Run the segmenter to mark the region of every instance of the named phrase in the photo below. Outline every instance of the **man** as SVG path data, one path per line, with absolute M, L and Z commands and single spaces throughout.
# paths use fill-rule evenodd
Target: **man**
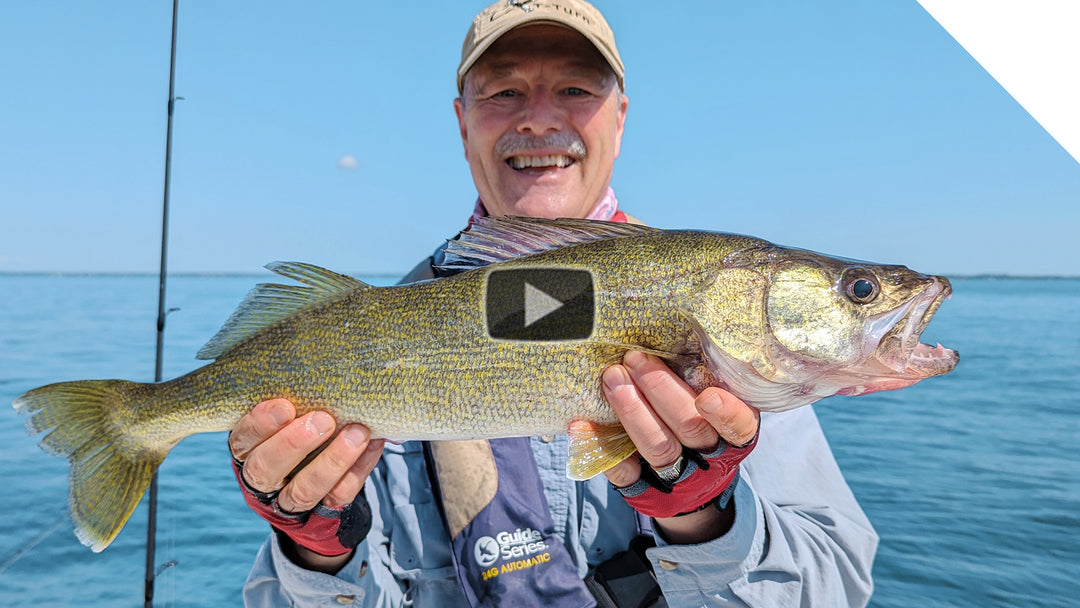
M 236 426 L 229 441 L 246 500 L 276 528 L 259 555 L 244 591 L 249 605 L 313 606 L 352 603 L 365 606 L 595 605 L 594 596 L 626 606 L 651 593 L 663 605 L 832 606 L 865 604 L 872 589 L 870 571 L 877 538 L 841 477 L 811 408 L 763 415 L 716 387 L 697 394 L 655 357 L 632 351 L 602 375 L 603 392 L 641 453 L 586 482 L 565 479 L 566 437 L 422 444 L 384 445 L 360 425 L 347 425 L 334 437 L 335 421 L 323 411 L 296 417 L 291 404 L 280 399 L 260 404 Z M 607 23 L 594 7 L 578 0 L 539 2 L 500 0 L 477 16 L 463 46 L 455 107 L 465 153 L 479 196 L 473 217 L 508 215 L 626 220 L 609 186 L 627 111 L 623 66 Z M 425 260 L 406 280 L 429 278 L 439 270 L 437 261 Z M 517 559 L 496 564 L 500 550 Z M 327 447 L 292 474 L 324 442 Z

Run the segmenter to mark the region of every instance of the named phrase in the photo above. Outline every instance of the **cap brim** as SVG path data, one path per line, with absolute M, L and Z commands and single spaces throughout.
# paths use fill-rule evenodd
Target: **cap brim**
M 459 94 L 463 93 L 463 88 L 465 76 L 478 59 L 497 41 L 509 31 L 527 25 L 548 23 L 562 26 L 575 32 L 582 36 L 592 44 L 605 60 L 616 76 L 620 90 L 624 90 L 624 70 L 620 59 L 596 36 L 580 30 L 572 20 L 546 16 L 538 18 L 528 13 L 522 13 L 521 15 L 509 17 L 496 28 L 484 36 L 484 40 L 473 48 L 459 66 L 457 76 L 457 86 Z

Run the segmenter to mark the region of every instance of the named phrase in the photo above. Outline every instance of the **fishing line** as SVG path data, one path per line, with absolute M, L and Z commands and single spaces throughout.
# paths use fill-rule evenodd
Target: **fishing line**
M 30 551 L 63 525 L 69 519 L 66 513 L 59 517 L 56 521 L 43 530 L 36 536 L 22 545 L 10 556 L 0 564 L 0 576 L 24 555 Z
M 156 586 L 159 590 L 156 595 L 160 598 L 164 596 L 164 605 L 175 608 L 176 602 L 177 572 L 173 570 L 169 572 L 170 576 L 165 577 L 166 583 L 164 592 L 160 591 L 160 583 L 163 573 L 180 564 L 177 559 L 169 559 L 159 565 L 155 572 Z M 176 556 L 176 524 L 175 503 L 169 503 L 166 508 L 167 534 L 167 546 L 166 555 Z

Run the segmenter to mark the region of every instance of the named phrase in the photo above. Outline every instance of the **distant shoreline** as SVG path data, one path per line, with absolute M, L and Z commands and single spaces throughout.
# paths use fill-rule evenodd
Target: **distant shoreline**
M 67 276 L 137 277 L 158 277 L 158 272 L 91 271 L 0 271 L 0 276 L 50 276 L 54 277 Z M 1080 280 L 1080 275 L 1023 275 L 988 273 L 979 273 L 975 274 L 944 274 L 951 281 L 960 280 Z M 259 272 L 199 271 L 168 272 L 168 277 L 234 278 L 276 276 L 269 271 Z M 409 271 L 399 272 L 351 272 L 346 274 L 355 277 L 365 277 L 399 279 Z
M 0 276 L 46 276 L 50 277 L 73 276 L 132 277 L 158 277 L 158 272 L 92 271 L 0 271 Z M 177 272 L 168 272 L 167 277 L 185 277 L 232 278 L 278 276 L 269 271 L 257 272 L 252 271 L 246 272 L 181 271 Z M 409 271 L 399 272 L 362 272 L 344 273 L 354 277 L 393 278 L 397 279 L 405 275 Z

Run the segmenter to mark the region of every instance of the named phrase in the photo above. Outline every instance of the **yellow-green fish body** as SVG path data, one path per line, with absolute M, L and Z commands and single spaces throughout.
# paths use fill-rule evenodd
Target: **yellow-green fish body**
M 600 392 L 600 373 L 633 348 L 664 357 L 694 388 L 721 385 L 760 409 L 783 410 L 835 394 L 852 394 L 898 388 L 950 370 L 957 361 L 953 351 L 918 344 L 918 335 L 949 290 L 947 281 L 894 266 L 869 265 L 778 247 L 754 238 L 704 232 L 672 231 L 581 220 L 484 219 L 447 247 L 447 265 L 472 268 L 447 278 L 378 289 L 346 276 L 303 264 L 275 264 L 271 269 L 304 285 L 259 285 L 199 356 L 216 361 L 179 378 L 154 385 L 113 380 L 58 383 L 30 391 L 15 401 L 16 410 L 33 414 L 26 424 L 31 432 L 48 431 L 42 447 L 72 459 L 71 511 L 80 539 L 101 551 L 118 534 L 169 449 L 192 433 L 228 430 L 258 402 L 275 397 L 288 398 L 300 412 L 323 408 L 341 423 L 361 422 L 376 436 L 398 441 L 476 438 L 571 433 L 570 476 L 581 479 L 596 475 L 635 451 Z M 490 337 L 490 274 L 514 269 L 584 271 L 591 277 L 593 305 L 591 332 L 579 339 L 527 340 Z

